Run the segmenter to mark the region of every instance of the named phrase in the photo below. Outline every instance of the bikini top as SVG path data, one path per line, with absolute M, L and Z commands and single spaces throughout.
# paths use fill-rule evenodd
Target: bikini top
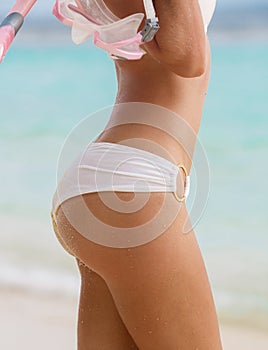
M 121 19 L 114 15 L 106 5 L 103 0 L 56 0 L 53 10 L 53 14 L 64 24 L 72 27 L 72 38 L 75 44 L 80 44 L 87 40 L 93 35 L 94 44 L 108 52 L 109 56 L 113 59 L 118 59 L 133 60 L 140 59 L 146 52 L 139 46 L 152 40 L 159 29 L 158 19 L 156 16 L 154 5 L 152 0 L 143 0 L 146 15 L 146 19 L 144 28 L 139 33 L 138 29 L 144 17 L 144 13 L 137 13 Z M 200 7 L 203 18 L 205 32 L 206 32 L 214 12 L 216 3 L 216 0 L 199 0 Z

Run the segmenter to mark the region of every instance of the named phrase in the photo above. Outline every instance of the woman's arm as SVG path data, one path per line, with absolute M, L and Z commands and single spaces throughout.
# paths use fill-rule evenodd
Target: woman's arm
M 176 74 L 183 77 L 196 77 L 202 75 L 205 70 L 205 58 L 206 46 L 204 25 L 201 12 L 199 5 L 198 0 L 154 0 L 154 4 L 159 22 L 160 28 L 153 40 L 143 45 L 143 47 L 151 56 Z

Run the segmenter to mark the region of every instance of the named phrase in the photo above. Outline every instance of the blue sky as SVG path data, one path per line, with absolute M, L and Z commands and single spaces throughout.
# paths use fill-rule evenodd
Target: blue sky
M 243 8 L 250 6 L 255 7 L 262 5 L 266 5 L 267 7 L 267 0 L 218 0 L 217 5 L 217 11 L 220 11 L 221 9 L 228 8 L 234 8 L 238 6 L 242 9 Z M 50 17 L 51 15 L 51 10 L 55 1 L 56 0 L 38 0 L 38 1 L 33 10 L 32 11 L 31 16 L 36 17 L 40 17 L 40 15 L 43 17 Z M 0 10 L 0 16 L 3 17 L 8 10 L 12 5 L 14 2 L 14 0 L 5 0 L 4 3 L 5 4 L 1 3 Z

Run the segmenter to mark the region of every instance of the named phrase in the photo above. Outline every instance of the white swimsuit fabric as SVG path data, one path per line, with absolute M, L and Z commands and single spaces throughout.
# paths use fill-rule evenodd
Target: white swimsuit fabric
M 105 191 L 140 192 L 176 192 L 176 181 L 179 169 L 177 165 L 162 157 L 147 151 L 140 149 L 120 144 L 105 142 L 92 142 L 80 156 L 75 159 L 75 160 L 67 170 L 59 183 L 53 198 L 52 212 L 55 213 L 61 204 L 68 199 L 84 194 Z M 187 187 L 186 192 L 190 192 Z M 186 198 L 189 193 L 185 193 Z

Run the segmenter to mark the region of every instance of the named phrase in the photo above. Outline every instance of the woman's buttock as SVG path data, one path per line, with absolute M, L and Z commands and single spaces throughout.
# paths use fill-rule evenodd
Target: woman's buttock
M 101 153 L 94 153 L 98 160 L 97 167 L 92 152 L 88 151 L 88 157 L 79 162 L 79 167 L 74 166 L 69 169 L 60 183 L 54 198 L 52 217 L 56 234 L 60 242 L 67 251 L 97 272 L 104 268 L 103 264 L 109 260 L 103 260 L 105 253 L 118 250 L 127 252 L 131 249 L 137 249 L 141 246 L 148 244 L 161 236 L 174 225 L 178 231 L 182 231 L 186 216 L 181 214 L 183 212 L 185 197 L 185 173 L 175 164 L 163 157 L 137 148 L 105 142 L 98 142 L 91 146 L 98 151 L 104 149 L 106 158 L 101 162 Z M 77 186 L 77 174 L 79 174 L 79 182 Z M 122 148 L 122 160 L 119 156 Z M 110 144 L 113 152 L 109 151 Z
M 88 216 L 81 218 L 79 214 L 76 218 L 79 202 L 78 197 L 71 198 L 60 206 L 56 214 L 55 232 L 64 249 L 86 265 L 92 270 L 101 275 L 109 274 L 109 267 L 116 259 L 117 263 L 128 255 L 138 256 L 140 252 L 144 252 L 144 248 L 148 247 L 151 255 L 153 252 L 151 248 L 160 240 L 166 241 L 171 234 L 173 238 L 169 243 L 171 245 L 175 234 L 179 239 L 180 233 L 183 239 L 183 228 L 188 218 L 186 209 L 184 203 L 179 203 L 171 193 L 150 193 L 148 197 L 143 193 L 104 192 L 100 193 L 91 193 L 82 195 L 81 197 L 87 210 Z M 136 200 L 136 204 L 132 203 L 132 209 L 127 212 L 118 210 L 118 203 L 127 205 Z M 146 203 L 141 208 L 138 202 L 144 201 L 142 197 L 146 197 Z M 118 201 L 116 205 L 116 210 L 113 209 L 113 204 L 116 200 L 113 196 L 117 197 Z M 82 221 L 77 225 L 77 219 Z

